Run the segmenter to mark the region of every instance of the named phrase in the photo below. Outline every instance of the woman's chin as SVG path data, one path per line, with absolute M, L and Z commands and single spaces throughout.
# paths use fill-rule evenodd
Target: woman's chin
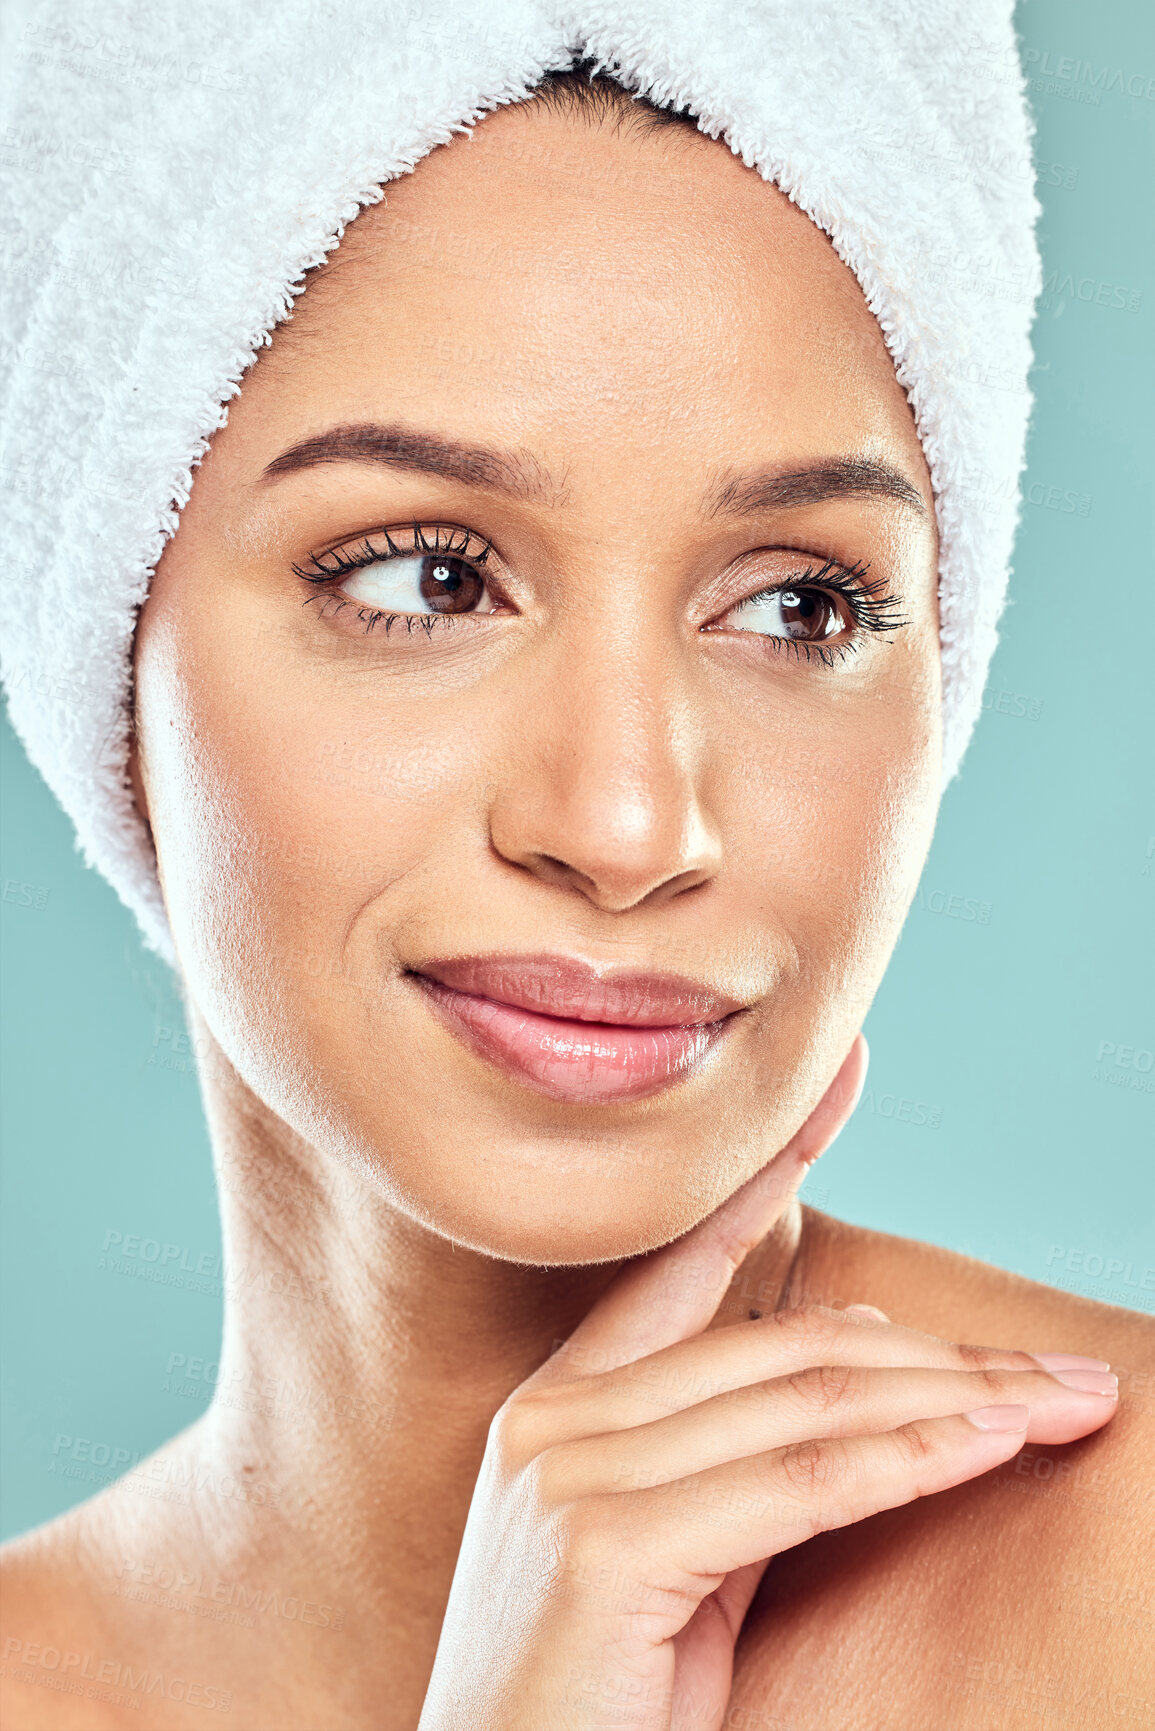
M 478 1254 L 501 1261 L 540 1267 L 576 1266 L 618 1261 L 646 1254 L 682 1235 L 722 1202 L 747 1174 L 738 1171 L 731 1183 L 716 1177 L 716 1188 L 704 1189 L 700 1174 L 686 1173 L 682 1182 L 656 1182 L 642 1187 L 568 1173 L 548 1186 L 527 1183 L 524 1174 L 512 1173 L 503 1178 L 491 1171 L 485 1189 L 457 1189 L 451 1194 L 409 1193 L 402 1204 L 406 1212 L 439 1237 Z
M 302 1128 L 326 1163 L 335 1162 L 354 1177 L 344 1205 L 360 1212 L 367 1201 L 358 1181 L 368 1176 L 381 1201 L 446 1241 L 498 1260 L 538 1266 L 595 1264 L 643 1255 L 681 1236 L 719 1206 L 783 1147 L 797 1127 L 795 1112 L 776 1100 L 777 1110 L 758 1116 L 740 1090 L 705 1090 L 703 1077 L 647 1100 L 604 1109 L 609 1122 L 524 1092 L 521 1121 L 511 1123 L 505 1099 L 462 1098 L 445 1089 L 432 1118 L 420 1096 L 402 1101 L 386 1123 L 374 1100 L 343 1101 L 345 1110 Z
M 479 1222 L 474 1228 L 441 1233 L 461 1248 L 496 1261 L 524 1267 L 564 1269 L 618 1262 L 647 1254 L 678 1237 L 695 1222 L 689 1221 L 674 1230 L 639 1231 L 619 1222 L 592 1225 L 579 1232 L 540 1224 L 514 1233 L 494 1223 Z

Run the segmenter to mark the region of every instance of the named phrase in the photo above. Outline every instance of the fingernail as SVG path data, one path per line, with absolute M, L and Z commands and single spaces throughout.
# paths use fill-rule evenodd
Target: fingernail
M 891 1319 L 877 1307 L 865 1303 L 845 1306 L 845 1314 L 853 1314 L 867 1317 L 887 1324 Z
M 1106 1371 L 1110 1369 L 1109 1362 L 1090 1357 L 1066 1353 L 1055 1352 L 1030 1355 L 1051 1374 L 1061 1370 L 1089 1370 Z
M 1029 1408 L 1022 1404 L 991 1405 L 962 1414 L 977 1429 L 989 1432 L 1010 1432 L 1025 1431 L 1029 1420 Z
M 870 1060 L 870 1052 L 868 1043 L 864 1035 L 860 1033 L 858 1037 L 862 1041 L 863 1053 L 862 1069 L 851 1110 L 852 1114 L 856 1110 L 864 1091 Z
M 1116 1374 L 1098 1370 L 1072 1369 L 1053 1369 L 1048 1372 L 1053 1379 L 1074 1390 L 1101 1396 L 1115 1397 L 1118 1393 L 1118 1378 Z

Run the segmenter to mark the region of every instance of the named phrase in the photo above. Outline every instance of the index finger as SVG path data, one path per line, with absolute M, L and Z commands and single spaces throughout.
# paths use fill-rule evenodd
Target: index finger
M 826 1093 L 793 1138 L 773 1159 L 703 1221 L 675 1241 L 626 1264 L 574 1332 L 530 1380 L 538 1383 L 597 1375 L 700 1333 L 711 1322 L 739 1265 L 776 1222 L 796 1192 L 807 1169 L 833 1141 L 853 1111 L 865 1080 L 869 1048 L 860 1032 Z

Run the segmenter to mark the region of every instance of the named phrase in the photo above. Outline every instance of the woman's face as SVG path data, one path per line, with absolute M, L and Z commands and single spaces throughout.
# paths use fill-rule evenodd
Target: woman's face
M 933 497 L 910 411 L 860 289 L 818 228 L 721 144 L 680 129 L 648 137 L 527 106 L 500 111 L 425 160 L 358 220 L 243 382 L 156 574 L 136 639 L 137 795 L 152 825 L 181 967 L 200 1013 L 246 1087 L 327 1160 L 351 1165 L 412 1216 L 451 1238 L 504 1258 L 549 1265 L 630 1256 L 681 1233 L 774 1156 L 813 1108 L 844 1058 L 881 978 L 930 842 L 939 780 L 939 678 Z

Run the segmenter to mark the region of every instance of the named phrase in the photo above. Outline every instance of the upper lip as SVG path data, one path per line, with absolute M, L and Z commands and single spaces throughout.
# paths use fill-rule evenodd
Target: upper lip
M 497 955 L 432 959 L 409 971 L 444 987 L 554 1018 L 640 1027 L 693 1026 L 711 1024 L 746 1007 L 742 1002 L 702 983 L 672 973 L 640 972 L 601 974 L 590 964 L 559 955 Z

